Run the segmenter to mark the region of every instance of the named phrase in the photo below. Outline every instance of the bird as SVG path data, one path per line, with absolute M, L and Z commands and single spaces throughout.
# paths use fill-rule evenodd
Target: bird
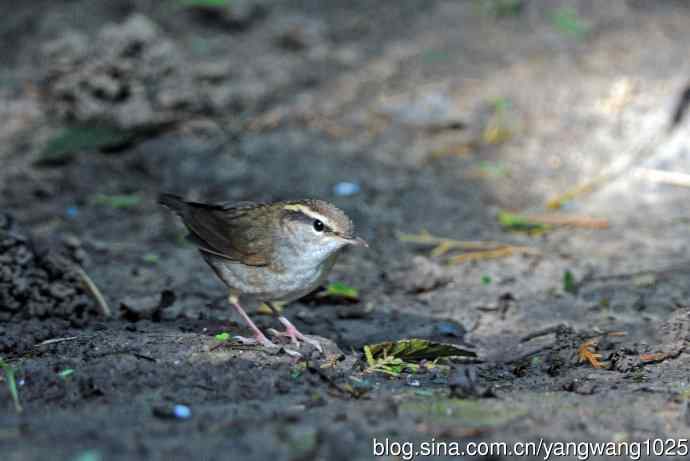
M 235 336 L 236 341 L 272 348 L 277 346 L 255 325 L 242 306 L 248 302 L 265 302 L 285 328 L 283 332 L 268 330 L 275 336 L 288 338 L 293 345 L 299 347 L 301 342 L 309 343 L 322 352 L 322 347 L 318 341 L 303 334 L 284 316 L 279 313 L 274 303 L 288 303 L 304 296 L 320 286 L 332 268 L 339 253 L 347 246 L 368 247 L 367 241 L 354 235 L 353 222 L 344 212 L 329 202 L 316 199 L 306 199 L 265 203 L 248 202 L 212 204 L 188 201 L 179 196 L 166 193 L 159 196 L 158 202 L 178 215 L 189 232 L 187 239 L 197 247 L 201 255 L 217 276 L 229 288 L 228 301 L 251 329 L 254 338 Z

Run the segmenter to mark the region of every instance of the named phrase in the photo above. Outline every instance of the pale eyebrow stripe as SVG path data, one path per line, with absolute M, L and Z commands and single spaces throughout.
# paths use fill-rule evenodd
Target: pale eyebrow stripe
M 320 214 L 305 206 L 301 205 L 285 205 L 284 209 L 291 211 L 299 212 L 310 217 L 310 218 L 317 219 L 323 222 L 327 226 L 332 229 L 335 228 L 332 222 L 326 217 Z

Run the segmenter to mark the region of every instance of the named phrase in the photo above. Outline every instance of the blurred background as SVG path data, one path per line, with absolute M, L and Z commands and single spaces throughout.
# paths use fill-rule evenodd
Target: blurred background
M 285 0 L 0 1 L 0 148 L 0 207 L 5 231 L 2 284 L 0 353 L 12 356 L 50 338 L 90 328 L 102 309 L 73 286 L 76 280 L 34 265 L 27 238 L 63 247 L 101 291 L 115 322 L 100 324 L 114 338 L 139 320 L 164 322 L 161 328 L 196 332 L 231 318 L 222 287 L 184 238 L 182 226 L 155 202 L 159 192 L 170 192 L 201 201 L 266 201 L 307 197 L 329 200 L 345 210 L 373 249 L 344 255 L 331 278 L 360 289 L 364 315 L 311 307 L 305 302 L 286 308 L 301 329 L 330 338 L 343 348 L 358 348 L 373 341 L 429 334 L 443 321 L 489 358 L 515 351 L 522 335 L 561 322 L 591 332 L 626 330 L 630 342 L 657 344 L 659 331 L 682 330 L 665 324 L 686 306 L 690 287 L 687 280 L 690 169 L 689 124 L 682 116 L 689 81 L 690 5 L 686 1 L 590 0 Z M 631 392 L 625 405 L 611 403 L 609 416 L 595 421 L 608 436 L 658 434 L 663 423 L 671 424 L 666 435 L 683 428 L 660 417 L 640 429 L 628 426 L 666 400 L 638 402 Z M 533 394 L 523 402 L 533 416 L 543 391 L 563 388 L 542 365 L 532 364 L 538 377 L 523 386 Z M 581 415 L 550 428 L 536 417 L 526 433 L 562 436 Z M 509 387 L 518 374 L 506 377 L 494 369 L 489 376 Z M 42 387 L 24 392 L 42 408 Z M 509 424 L 489 437 L 519 433 Z M 366 455 L 366 439 L 357 440 L 358 453 Z M 55 357 L 34 367 L 56 368 Z M 676 390 L 685 380 L 678 375 L 669 386 Z M 591 417 L 602 399 L 582 411 Z M 55 428 L 39 444 L 52 445 Z M 76 442 L 64 450 L 65 457 L 76 452 Z M 263 420 L 247 408 L 237 411 Z M 17 447 L 13 460 L 27 454 Z M 581 439 L 593 434 L 581 428 Z
M 368 270 L 392 271 L 411 247 L 398 234 L 427 231 L 436 237 L 533 245 L 535 236 L 510 231 L 545 223 L 514 220 L 557 211 L 570 215 L 544 218 L 556 227 L 547 242 L 559 251 L 573 251 L 603 272 L 643 270 L 686 259 L 687 175 L 690 164 L 683 121 L 671 123 L 689 77 L 685 71 L 687 9 L 683 2 L 569 1 L 334 2 L 234 0 L 182 0 L 166 2 L 33 2 L 12 8 L 14 13 L 2 22 L 2 105 L 0 193 L 2 206 L 38 236 L 70 235 L 95 250 L 94 277 L 116 293 L 141 288 L 121 273 L 151 271 L 151 283 L 186 282 L 191 275 L 155 263 L 184 233 L 177 222 L 155 204 L 157 193 L 170 192 L 206 201 L 273 200 L 314 196 L 334 202 L 349 212 L 363 235 L 376 243 L 372 252 L 352 264 L 369 264 L 356 282 L 373 284 Z

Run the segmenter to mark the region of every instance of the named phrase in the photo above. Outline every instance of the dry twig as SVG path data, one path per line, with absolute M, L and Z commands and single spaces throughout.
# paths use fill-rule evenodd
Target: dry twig
M 683 187 L 690 188 L 690 174 L 678 172 L 644 168 L 636 168 L 636 173 L 639 177 L 658 183 L 666 184 Z
M 597 218 L 588 216 L 568 215 L 556 213 L 548 213 L 544 214 L 528 214 L 522 215 L 527 221 L 556 226 L 567 226 L 592 229 L 605 229 L 609 227 L 609 220 L 602 218 Z
M 491 259 L 509 256 L 518 253 L 526 253 L 539 254 L 538 250 L 524 246 L 517 246 L 505 243 L 493 241 L 463 241 L 434 236 L 426 231 L 423 231 L 418 234 L 413 234 L 399 233 L 398 237 L 400 241 L 415 244 L 433 246 L 429 256 L 437 258 L 442 257 L 453 251 L 469 251 L 466 253 L 453 256 L 448 259 L 448 264 L 452 265 L 470 261 Z
M 37 344 L 33 347 L 39 347 L 43 346 L 62 342 L 75 340 L 78 339 L 78 336 L 73 336 L 71 337 L 55 338 L 46 340 L 41 342 Z
M 101 292 L 92 280 L 84 270 L 80 267 L 76 265 L 76 269 L 83 282 L 85 287 L 94 298 L 102 313 L 106 317 L 111 317 L 112 313 L 104 297 Z

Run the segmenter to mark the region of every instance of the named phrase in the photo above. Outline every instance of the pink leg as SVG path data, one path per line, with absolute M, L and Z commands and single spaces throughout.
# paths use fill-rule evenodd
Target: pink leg
M 246 313 L 240 305 L 237 297 L 231 294 L 228 299 L 230 303 L 237 311 L 249 326 L 254 334 L 254 338 L 245 338 L 238 335 L 234 338 L 245 344 L 260 344 L 265 347 L 276 347 L 276 345 L 269 340 L 259 329 Z
M 294 345 L 298 346 L 300 341 L 308 343 L 315 347 L 319 352 L 324 352 L 319 342 L 302 334 L 288 319 L 283 316 L 279 316 L 278 319 L 285 327 L 287 329 L 283 332 L 279 332 L 273 329 L 269 330 L 273 335 L 277 336 L 281 336 L 288 337 Z

